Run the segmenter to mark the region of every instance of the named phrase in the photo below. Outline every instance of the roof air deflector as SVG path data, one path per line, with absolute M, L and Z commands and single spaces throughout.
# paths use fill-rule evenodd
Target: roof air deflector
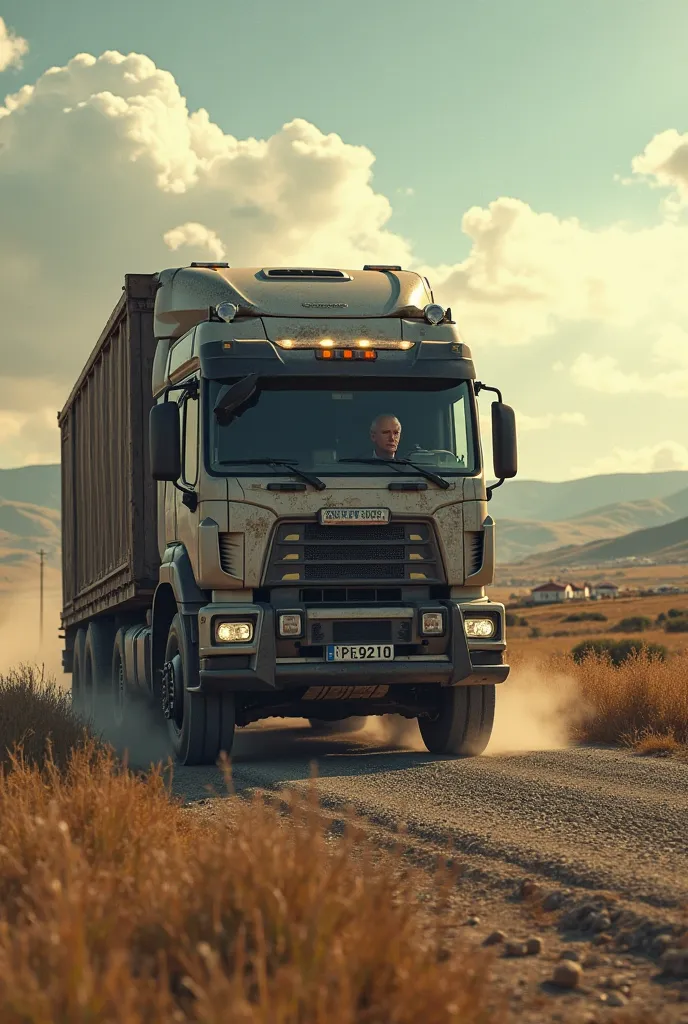
M 268 279 L 297 280 L 311 279 L 330 280 L 341 280 L 350 281 L 351 277 L 341 270 L 312 268 L 264 268 L 262 272 Z

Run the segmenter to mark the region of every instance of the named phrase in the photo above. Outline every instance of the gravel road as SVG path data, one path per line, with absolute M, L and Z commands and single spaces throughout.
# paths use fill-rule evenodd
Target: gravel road
M 319 736 L 305 723 L 268 722 L 239 731 L 233 757 L 233 777 L 236 791 L 308 786 L 315 761 L 320 795 L 329 808 L 352 806 L 376 829 L 395 831 L 401 823 L 420 843 L 452 848 L 489 867 L 495 876 L 529 873 L 553 884 L 608 890 L 649 909 L 688 907 L 688 764 L 676 760 L 638 757 L 621 750 L 582 748 L 454 760 L 416 751 L 402 744 L 390 745 L 368 730 L 346 735 Z M 222 778 L 215 769 L 175 768 L 175 790 L 191 802 L 207 796 L 209 785 L 223 792 Z

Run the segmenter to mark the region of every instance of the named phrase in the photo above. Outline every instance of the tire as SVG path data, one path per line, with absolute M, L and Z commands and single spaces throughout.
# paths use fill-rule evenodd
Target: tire
M 110 695 L 114 632 L 113 628 L 109 623 L 93 620 L 89 624 L 84 643 L 84 672 L 83 676 L 84 712 L 96 725 L 108 724 L 111 716 Z
M 86 634 L 86 630 L 80 627 L 76 633 L 72 657 L 71 689 L 72 701 L 72 706 L 75 712 L 81 716 L 85 715 L 84 702 L 84 653 Z
M 198 655 L 186 632 L 181 616 L 177 612 L 170 626 L 165 652 L 162 687 L 164 701 L 171 693 L 173 700 L 167 720 L 169 738 L 177 761 L 183 765 L 215 765 L 221 752 L 231 753 L 235 728 L 235 703 L 233 694 L 211 695 L 189 693 L 188 686 L 196 684 L 198 679 Z
M 133 691 L 126 676 L 125 665 L 125 646 L 124 639 L 127 629 L 121 628 L 115 636 L 113 647 L 110 678 L 111 715 L 113 731 L 116 737 L 124 736 L 139 717 L 144 707 L 143 695 Z
M 345 719 L 332 721 L 316 719 L 309 719 L 310 727 L 318 732 L 341 734 L 346 734 L 358 731 L 364 727 L 366 720 L 366 716 L 352 716 Z
M 438 713 L 434 719 L 418 717 L 420 733 L 429 752 L 439 754 L 449 754 L 457 756 L 477 756 L 483 753 L 489 741 L 493 727 L 495 704 L 495 685 L 447 687 L 441 691 Z

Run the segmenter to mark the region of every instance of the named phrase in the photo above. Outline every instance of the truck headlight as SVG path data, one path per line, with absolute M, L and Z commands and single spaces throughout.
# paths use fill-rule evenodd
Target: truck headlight
M 442 635 L 444 632 L 444 617 L 442 611 L 435 611 L 433 612 L 424 612 L 421 616 L 421 635 Z
M 472 638 L 490 638 L 494 636 L 496 631 L 496 624 L 494 618 L 464 618 L 464 624 L 466 636 Z
M 301 636 L 303 630 L 302 621 L 302 617 L 300 613 L 285 613 L 278 616 L 278 628 L 280 637 L 297 637 Z
M 233 643 L 248 642 L 252 640 L 254 627 L 252 622 L 229 621 L 218 621 L 215 625 L 215 641 L 221 643 Z

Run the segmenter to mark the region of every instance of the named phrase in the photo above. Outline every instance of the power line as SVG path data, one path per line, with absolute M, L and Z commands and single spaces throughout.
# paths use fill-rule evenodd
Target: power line
M 40 558 L 40 600 L 39 623 L 39 645 L 42 650 L 43 644 L 43 624 L 44 602 L 44 559 L 45 553 L 42 548 L 39 552 Z

